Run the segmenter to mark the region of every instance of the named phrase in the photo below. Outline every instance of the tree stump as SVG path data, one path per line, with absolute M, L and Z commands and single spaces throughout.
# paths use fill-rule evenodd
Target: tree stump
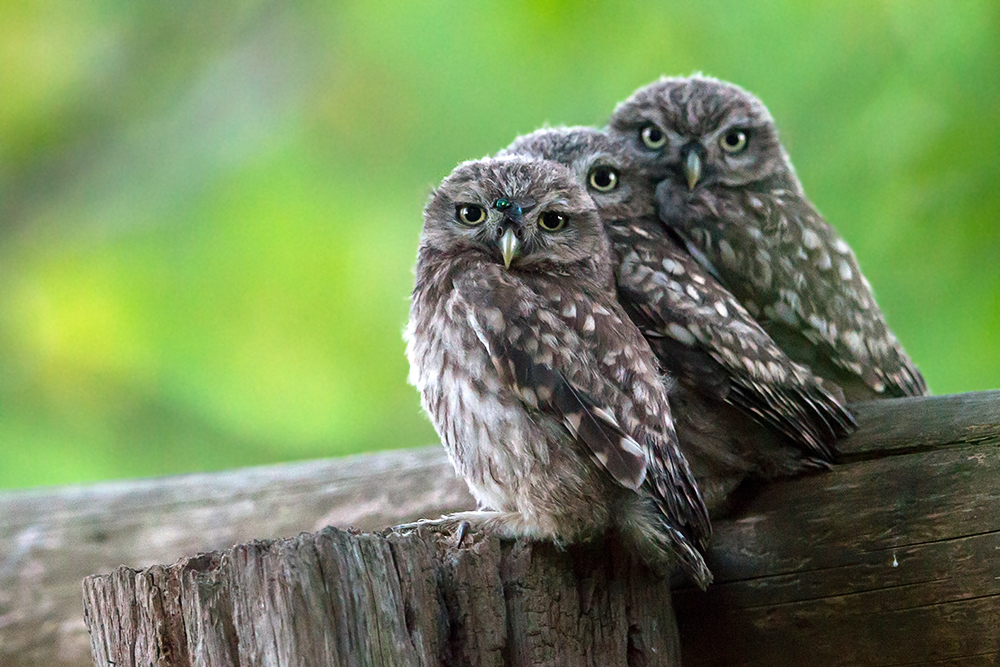
M 545 543 L 504 542 L 479 534 L 459 548 L 437 533 L 360 535 L 331 529 L 289 540 L 253 543 L 140 571 L 125 568 L 84 581 L 86 615 L 96 665 L 478 665 L 677 665 L 681 653 L 685 665 L 894 665 L 983 666 L 1000 661 L 1000 391 L 974 394 L 881 401 L 853 406 L 861 428 L 841 446 L 840 462 L 829 471 L 746 490 L 732 519 L 717 522 L 708 560 L 717 580 L 706 593 L 685 587 L 674 591 L 672 608 L 669 586 L 639 566 L 613 541 L 561 551 Z
M 601 548 L 572 548 L 562 552 L 547 543 L 503 542 L 492 536 L 468 535 L 474 542 L 456 549 L 451 538 L 422 529 L 416 533 L 379 535 L 329 529 L 288 540 L 257 542 L 140 571 L 123 567 L 107 576 L 89 578 L 85 583 L 86 620 L 90 628 L 95 665 L 125 667 L 243 666 L 436 665 L 508 666 L 569 665 L 604 667 L 678 666 L 676 625 L 667 581 L 656 579 L 611 540 Z

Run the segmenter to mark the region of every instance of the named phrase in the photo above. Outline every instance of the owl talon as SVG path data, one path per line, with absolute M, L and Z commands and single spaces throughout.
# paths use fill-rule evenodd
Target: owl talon
M 460 549 L 465 538 L 471 526 L 470 522 L 466 520 L 462 520 L 457 526 L 455 534 L 455 548 Z

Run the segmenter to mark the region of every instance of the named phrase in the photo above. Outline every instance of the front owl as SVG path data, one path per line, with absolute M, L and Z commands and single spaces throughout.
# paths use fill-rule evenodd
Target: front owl
M 481 510 L 448 516 L 444 523 L 467 521 L 505 536 L 543 538 L 566 544 L 597 537 L 614 528 L 652 568 L 664 573 L 678 560 L 699 585 L 706 586 L 711 576 L 695 546 L 706 541 L 710 530 L 706 511 L 687 464 L 678 448 L 665 393 L 651 348 L 615 301 L 608 245 L 592 200 L 567 169 L 555 163 L 518 156 L 461 163 L 433 194 L 427 206 L 406 337 L 411 379 L 456 469 L 479 502 Z

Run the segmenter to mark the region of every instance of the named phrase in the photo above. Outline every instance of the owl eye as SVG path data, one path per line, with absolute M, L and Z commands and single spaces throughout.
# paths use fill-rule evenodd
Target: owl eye
M 542 213 L 539 219 L 539 225 L 543 231 L 554 232 L 564 228 L 569 218 L 564 214 L 552 211 L 547 211 Z
M 486 213 L 483 207 L 472 204 L 461 204 L 456 207 L 456 217 L 460 223 L 470 226 L 477 226 L 486 220 Z
M 747 135 L 745 131 L 737 129 L 733 129 L 725 133 L 720 139 L 720 147 L 726 152 L 732 154 L 738 153 L 745 149 L 747 144 Z
M 642 129 L 640 135 L 643 142 L 646 146 L 652 149 L 660 149 L 666 142 L 666 135 L 659 128 L 654 125 L 648 125 Z
M 591 170 L 589 177 L 589 183 L 592 188 L 600 192 L 608 192 L 613 190 L 617 187 L 619 178 L 618 173 L 614 168 L 606 166 L 598 166 Z

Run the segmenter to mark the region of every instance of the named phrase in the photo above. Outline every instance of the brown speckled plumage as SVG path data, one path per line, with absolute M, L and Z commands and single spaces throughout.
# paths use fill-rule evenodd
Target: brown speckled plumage
M 711 510 L 721 507 L 729 493 L 746 477 L 766 478 L 793 473 L 828 459 L 837 439 L 852 430 L 853 420 L 835 395 L 805 368 L 791 361 L 727 289 L 683 248 L 656 216 L 652 180 L 634 164 L 626 148 L 598 130 L 579 127 L 541 130 L 518 139 L 504 152 L 554 160 L 569 166 L 596 203 L 614 251 L 618 297 L 630 316 L 644 333 L 664 368 L 678 380 L 671 388 L 670 399 L 682 449 L 694 469 L 701 490 Z
M 711 579 L 696 546 L 705 543 L 710 533 L 707 512 L 677 442 L 663 381 L 649 346 L 615 300 L 608 246 L 592 201 L 561 164 L 517 157 L 464 162 L 437 188 L 426 208 L 406 337 L 411 379 L 455 466 L 479 502 L 483 511 L 454 515 L 452 521 L 469 520 L 505 535 L 544 538 L 566 543 L 588 539 L 615 528 L 651 566 L 663 572 L 677 560 L 702 587 Z M 459 221 L 467 205 L 480 208 L 485 216 L 472 226 Z M 566 226 L 556 231 L 542 230 L 546 214 L 563 214 Z M 516 237 L 517 252 L 502 251 Z
M 792 358 L 841 387 L 849 400 L 927 394 L 926 383 L 889 328 L 851 249 L 809 202 L 781 145 L 771 115 L 759 100 L 737 86 L 703 76 L 663 79 L 641 89 L 616 108 L 608 131 L 628 146 L 635 160 L 658 179 L 656 198 L 661 219 L 684 239 L 691 253 L 726 286 Z

